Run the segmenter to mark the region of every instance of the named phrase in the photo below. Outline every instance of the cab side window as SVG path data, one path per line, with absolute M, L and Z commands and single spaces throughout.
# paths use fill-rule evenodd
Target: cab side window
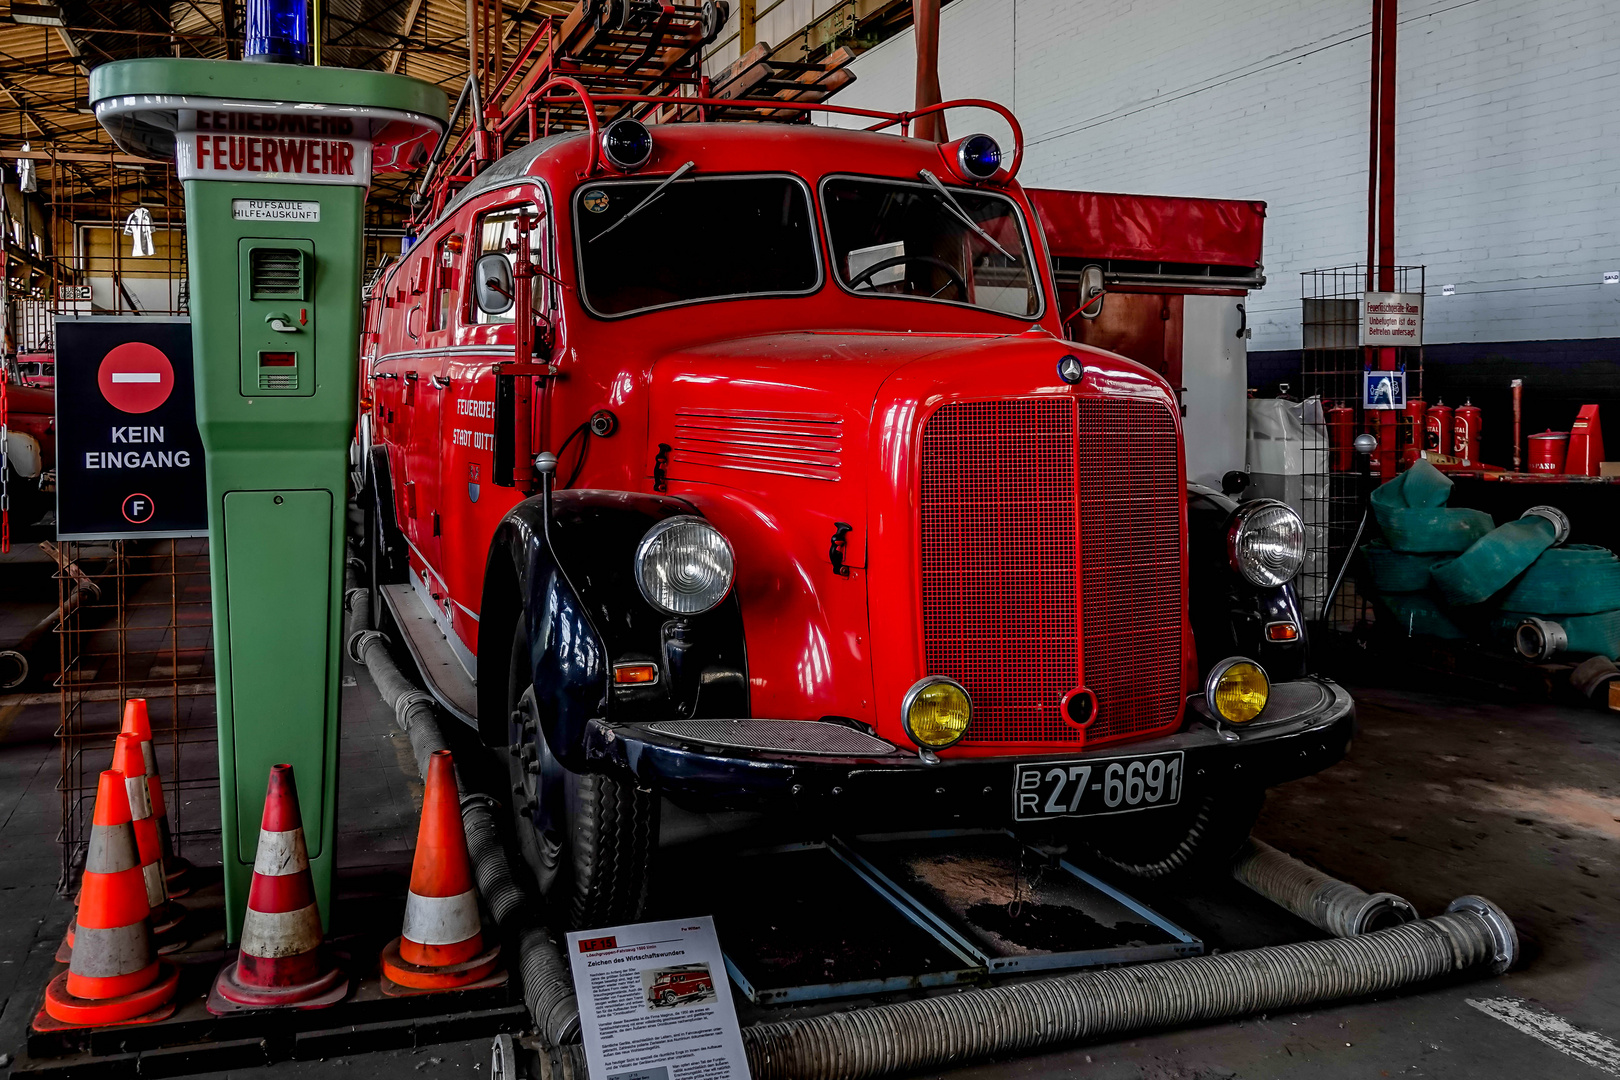
M 430 272 L 433 276 L 431 330 L 443 330 L 449 328 L 452 314 L 456 309 L 460 283 L 460 275 L 465 239 L 461 234 L 453 234 L 440 240 L 436 246 L 435 257 Z
M 547 241 L 549 236 L 548 221 L 534 204 L 511 205 L 490 211 L 479 217 L 474 233 L 478 246 L 474 260 L 488 254 L 500 253 L 512 264 L 518 238 L 517 221 L 519 213 L 526 214 L 530 220 L 529 243 L 530 259 L 533 264 L 550 272 L 554 272 Z M 532 311 L 543 315 L 553 309 L 555 285 L 537 273 L 532 279 Z M 511 323 L 513 316 L 511 308 L 497 315 L 483 311 L 472 297 L 469 289 L 469 317 L 475 325 Z

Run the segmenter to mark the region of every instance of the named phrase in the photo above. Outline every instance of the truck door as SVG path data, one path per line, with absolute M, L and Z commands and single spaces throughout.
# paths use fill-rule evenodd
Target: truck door
M 464 276 L 464 235 L 452 227 L 434 238 L 426 273 L 429 279 L 422 299 L 423 330 L 419 347 L 403 367 L 402 381 L 411 427 L 406 449 L 407 471 L 414 486 L 415 514 L 411 536 L 419 556 L 432 570 L 424 576 L 430 593 L 441 593 L 440 611 L 444 592 L 441 538 L 443 523 L 440 465 L 442 439 L 442 407 L 446 381 L 443 374 L 445 352 L 454 345 L 461 288 Z
M 443 570 L 455 610 L 451 613 L 464 643 L 477 640 L 470 613 L 478 611 L 488 539 L 518 494 L 492 483 L 495 390 L 493 364 L 514 359 L 514 309 L 493 313 L 480 309 L 470 279 L 459 312 L 466 325 L 460 338 L 465 344 L 445 360 L 442 422 L 445 433 L 440 459 L 442 499 L 444 503 Z M 497 196 L 474 209 L 466 237 L 465 265 L 469 276 L 482 255 L 503 254 L 511 264 L 517 237 L 516 221 L 520 210 L 538 221 L 529 234 L 531 261 L 555 274 L 549 223 L 540 204 L 500 202 Z M 533 313 L 548 314 L 556 302 L 554 288 L 544 277 L 533 277 Z

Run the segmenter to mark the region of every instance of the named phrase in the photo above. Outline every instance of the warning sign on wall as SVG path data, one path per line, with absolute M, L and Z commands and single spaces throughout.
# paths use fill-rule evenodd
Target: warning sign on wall
M 1361 342 L 1365 346 L 1413 346 L 1422 344 L 1423 293 L 1385 292 L 1368 291 L 1364 295 Z
M 114 316 L 56 319 L 57 536 L 63 541 L 207 535 L 207 503 L 203 450 L 196 423 L 190 326 L 185 318 Z

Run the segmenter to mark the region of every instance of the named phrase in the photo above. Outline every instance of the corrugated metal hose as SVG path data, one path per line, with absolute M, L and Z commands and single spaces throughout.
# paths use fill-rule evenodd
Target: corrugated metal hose
M 492 797 L 471 791 L 458 765 L 457 777 L 468 850 L 479 892 L 497 925 L 518 935 L 518 961 L 525 1003 L 538 1030 L 550 1046 L 579 1039 L 579 1008 L 568 971 L 548 930 L 532 918 L 539 906 L 521 887 L 510 868 Z M 407 734 L 419 772 L 425 776 L 428 758 L 437 750 L 448 748 L 439 724 L 438 709 L 430 694 L 416 686 L 394 661 L 386 635 L 370 628 L 370 594 L 351 578 L 345 595 L 347 652 L 352 659 L 366 667 L 383 701 L 394 710 L 398 726 Z
M 1232 867 L 1233 877 L 1256 892 L 1322 930 L 1337 937 L 1348 937 L 1413 921 L 1418 917 L 1414 906 L 1400 896 L 1385 892 L 1369 894 L 1356 886 L 1334 878 L 1252 837 L 1237 854 Z

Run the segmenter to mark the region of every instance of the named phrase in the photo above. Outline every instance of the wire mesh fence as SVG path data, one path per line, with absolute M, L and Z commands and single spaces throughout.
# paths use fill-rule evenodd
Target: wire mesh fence
M 1331 589 L 1345 566 L 1361 523 L 1367 485 L 1377 483 L 1387 464 L 1390 476 L 1421 448 L 1422 432 L 1413 430 L 1406 412 L 1395 412 L 1393 425 L 1385 425 L 1379 412 L 1363 407 L 1363 372 L 1384 362 L 1381 353 L 1390 353 L 1397 369 L 1405 371 L 1408 400 L 1423 397 L 1423 351 L 1421 345 L 1380 349 L 1361 345 L 1362 310 L 1369 280 L 1367 265 L 1356 264 L 1305 272 L 1302 277 L 1302 514 L 1306 526 L 1308 553 L 1298 586 L 1308 620 L 1331 632 L 1356 632 L 1374 620 L 1374 610 L 1348 574 L 1335 594 Z M 1423 294 L 1425 282 L 1424 266 L 1398 266 L 1386 269 L 1395 292 Z M 1379 448 L 1369 458 L 1354 454 L 1350 440 L 1364 432 L 1380 437 Z
M 98 775 L 110 765 L 125 701 L 138 697 L 146 699 L 176 852 L 208 862 L 218 858 L 218 771 L 208 542 L 200 538 L 63 544 L 55 549 L 61 619 L 57 628 L 60 657 L 59 692 L 61 890 L 68 892 L 83 865 Z

